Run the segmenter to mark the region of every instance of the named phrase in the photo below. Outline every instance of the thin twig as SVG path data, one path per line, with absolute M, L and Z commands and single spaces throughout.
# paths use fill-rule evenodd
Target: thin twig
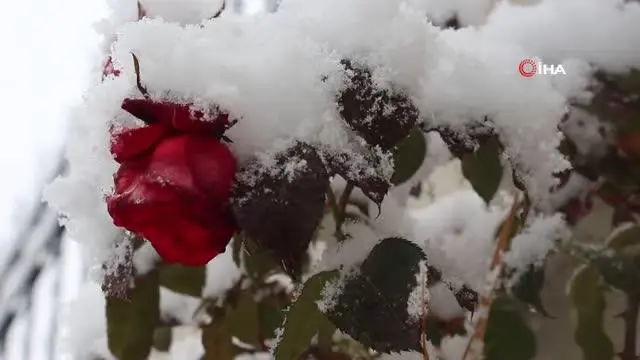
M 426 275 L 426 270 L 421 276 L 421 308 L 420 312 L 421 328 L 421 340 L 422 354 L 423 360 L 429 360 L 429 357 L 427 343 L 427 319 L 428 311 L 426 297 L 426 282 L 427 284 Z
M 503 270 L 504 265 L 502 255 L 509 245 L 509 241 L 515 224 L 516 213 L 519 201 L 519 197 L 517 193 L 508 215 L 502 225 L 498 237 L 498 241 L 495 248 L 491 264 L 489 276 L 489 285 L 487 288 L 487 293 L 482 295 L 480 303 L 479 315 L 475 324 L 473 334 L 469 342 L 462 358 L 464 360 L 474 360 L 481 359 L 484 351 L 484 340 L 488 319 L 489 311 L 493 303 L 495 291 L 498 286 L 500 276 Z
M 329 203 L 331 208 L 335 222 L 335 235 L 340 242 L 346 239 L 345 235 L 342 231 L 342 226 L 346 217 L 346 207 L 351 194 L 354 188 L 354 183 L 348 182 L 339 200 L 337 199 L 335 195 L 330 188 L 327 194 Z
M 631 296 L 627 295 L 627 308 L 623 315 L 625 329 L 623 350 L 620 354 L 621 360 L 638 360 L 639 358 L 636 347 L 637 335 L 637 323 L 640 310 L 640 300 L 635 296 Z

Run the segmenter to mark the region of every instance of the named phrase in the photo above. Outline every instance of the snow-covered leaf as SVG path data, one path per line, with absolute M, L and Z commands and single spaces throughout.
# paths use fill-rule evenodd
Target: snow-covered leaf
M 385 169 L 386 165 L 384 163 L 389 153 L 380 154 L 367 150 L 362 150 L 355 153 L 352 152 L 328 153 L 324 155 L 329 170 L 332 175 L 337 174 L 360 189 L 368 198 L 380 206 L 391 185 L 389 180 L 380 169 Z M 354 159 L 358 159 L 357 163 L 361 166 L 353 167 Z
M 260 161 L 253 162 L 243 168 L 237 176 L 236 186 L 234 190 L 233 208 L 238 222 L 247 235 L 258 243 L 262 249 L 273 253 L 281 262 L 286 271 L 293 276 L 299 276 L 308 246 L 324 213 L 325 195 L 329 185 L 329 179 L 323 163 L 315 149 L 306 143 L 298 142 L 286 150 L 277 154 L 266 164 Z
M 356 64 L 349 60 L 342 60 L 349 83 L 340 94 L 338 100 L 341 115 L 351 128 L 364 138 L 369 145 L 379 146 L 384 150 L 391 150 L 403 139 L 407 136 L 419 119 L 419 112 L 409 97 L 395 89 L 387 89 L 381 88 L 374 83 L 371 70 L 360 64 Z
M 378 351 L 387 353 L 408 350 L 420 351 L 420 327 L 412 318 L 408 312 L 408 302 L 410 294 L 417 286 L 416 275 L 419 271 L 419 262 L 425 259 L 425 254 L 418 246 L 404 239 L 398 238 L 388 238 L 383 240 L 373 248 L 356 275 L 346 280 L 341 294 L 336 297 L 334 305 L 325 312 L 338 328 L 363 344 Z

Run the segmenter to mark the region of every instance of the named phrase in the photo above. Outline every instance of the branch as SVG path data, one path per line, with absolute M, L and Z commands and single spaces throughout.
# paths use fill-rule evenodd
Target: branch
M 474 331 L 462 358 L 464 360 L 474 360 L 483 358 L 484 348 L 484 340 L 489 313 L 494 299 L 494 293 L 499 283 L 499 279 L 503 270 L 504 265 L 502 255 L 509 245 L 509 241 L 514 229 L 517 207 L 518 209 L 519 197 L 517 193 L 509 213 L 501 226 L 491 264 L 488 280 L 487 293 L 482 295 L 477 323 L 473 326 Z

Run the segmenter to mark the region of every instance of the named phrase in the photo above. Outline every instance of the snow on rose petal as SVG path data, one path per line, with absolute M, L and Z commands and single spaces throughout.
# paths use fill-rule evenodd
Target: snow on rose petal
M 161 123 L 179 131 L 206 134 L 215 134 L 223 130 L 229 122 L 229 115 L 216 109 L 212 112 L 215 116 L 206 117 L 204 112 L 199 110 L 193 110 L 189 104 L 182 104 L 165 101 L 160 101 L 149 99 L 142 99 L 126 98 L 121 105 L 123 109 L 148 124 Z

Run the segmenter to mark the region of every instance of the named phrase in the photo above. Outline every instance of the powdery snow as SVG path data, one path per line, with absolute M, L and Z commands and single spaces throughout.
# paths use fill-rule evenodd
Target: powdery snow
M 169 323 L 175 321 L 180 324 L 197 326 L 207 317 L 202 317 L 203 314 L 197 313 L 202 302 L 202 299 L 178 293 L 162 287 L 160 289 L 160 299 L 161 319 Z
M 201 295 L 206 298 L 220 298 L 224 296 L 227 290 L 229 290 L 241 277 L 245 270 L 239 268 L 233 260 L 232 240 L 228 245 L 224 253 L 220 254 L 207 264 L 206 269 L 206 277 L 205 286 Z
M 421 243 L 431 265 L 442 270 L 444 278 L 462 281 L 478 291 L 484 283 L 485 277 L 489 269 L 490 258 L 494 248 L 496 230 L 506 213 L 506 209 L 493 208 L 487 209 L 482 199 L 473 190 L 464 190 L 442 197 L 423 209 L 414 209 L 410 215 L 415 218 L 414 227 L 414 238 Z
M 504 256 L 504 261 L 506 265 L 514 269 L 518 272 L 522 272 L 530 265 L 542 265 L 542 262 L 548 253 L 554 249 L 558 243 L 566 239 L 571 235 L 561 214 L 556 214 L 552 216 L 539 216 L 532 219 L 522 232 L 513 238 L 510 249 Z

